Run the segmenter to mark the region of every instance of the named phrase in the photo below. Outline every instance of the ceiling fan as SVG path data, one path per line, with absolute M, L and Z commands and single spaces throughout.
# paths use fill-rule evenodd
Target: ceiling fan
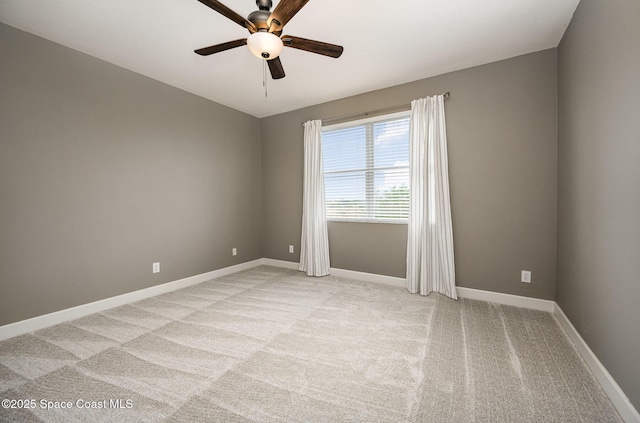
M 283 78 L 285 74 L 279 55 L 284 46 L 336 58 L 340 57 L 343 51 L 343 46 L 287 35 L 281 36 L 284 27 L 291 19 L 309 0 L 281 0 L 271 13 L 272 0 L 255 0 L 259 10 L 253 11 L 246 19 L 217 0 L 197 0 L 200 2 L 247 29 L 252 34 L 248 37 L 195 50 L 197 54 L 205 56 L 242 46 L 246 44 L 254 55 L 266 61 L 273 79 Z

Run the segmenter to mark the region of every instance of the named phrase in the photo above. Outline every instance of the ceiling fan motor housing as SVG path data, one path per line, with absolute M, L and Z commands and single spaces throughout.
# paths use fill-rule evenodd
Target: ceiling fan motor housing
M 247 19 L 254 24 L 259 31 L 267 31 L 268 29 L 267 21 L 270 16 L 270 12 L 267 10 L 256 10 L 249 14 Z

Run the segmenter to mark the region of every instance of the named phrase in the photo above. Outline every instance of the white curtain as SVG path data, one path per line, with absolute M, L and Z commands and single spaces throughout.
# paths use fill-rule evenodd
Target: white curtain
M 411 106 L 410 129 L 410 204 L 407 251 L 407 288 L 410 292 L 425 295 L 435 291 L 456 300 L 454 255 L 449 190 L 446 127 L 443 94 L 412 101 Z
M 305 272 L 309 276 L 324 276 L 330 273 L 328 237 L 325 209 L 325 197 L 321 139 L 322 133 L 322 122 L 318 120 L 304 122 L 304 169 L 303 192 L 303 211 L 299 270 Z

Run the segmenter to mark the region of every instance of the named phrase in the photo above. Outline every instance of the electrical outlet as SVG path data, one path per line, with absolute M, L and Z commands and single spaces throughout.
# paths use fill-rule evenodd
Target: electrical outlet
M 294 253 L 294 245 L 289 245 L 289 253 Z
M 526 283 L 531 283 L 531 271 L 522 270 L 521 273 L 521 282 Z
M 155 262 L 154 264 L 153 262 L 152 269 L 153 273 L 159 273 L 160 271 L 160 264 L 159 262 Z
M 232 248 L 232 256 L 236 256 L 237 254 L 237 250 L 234 246 L 234 248 Z

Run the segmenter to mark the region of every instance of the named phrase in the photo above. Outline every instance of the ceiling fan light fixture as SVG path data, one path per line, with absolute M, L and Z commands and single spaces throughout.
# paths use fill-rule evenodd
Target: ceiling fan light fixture
M 272 60 L 279 56 L 283 48 L 283 42 L 279 37 L 271 33 L 264 31 L 259 31 L 250 35 L 247 40 L 247 44 L 251 52 L 258 58 L 266 60 Z

